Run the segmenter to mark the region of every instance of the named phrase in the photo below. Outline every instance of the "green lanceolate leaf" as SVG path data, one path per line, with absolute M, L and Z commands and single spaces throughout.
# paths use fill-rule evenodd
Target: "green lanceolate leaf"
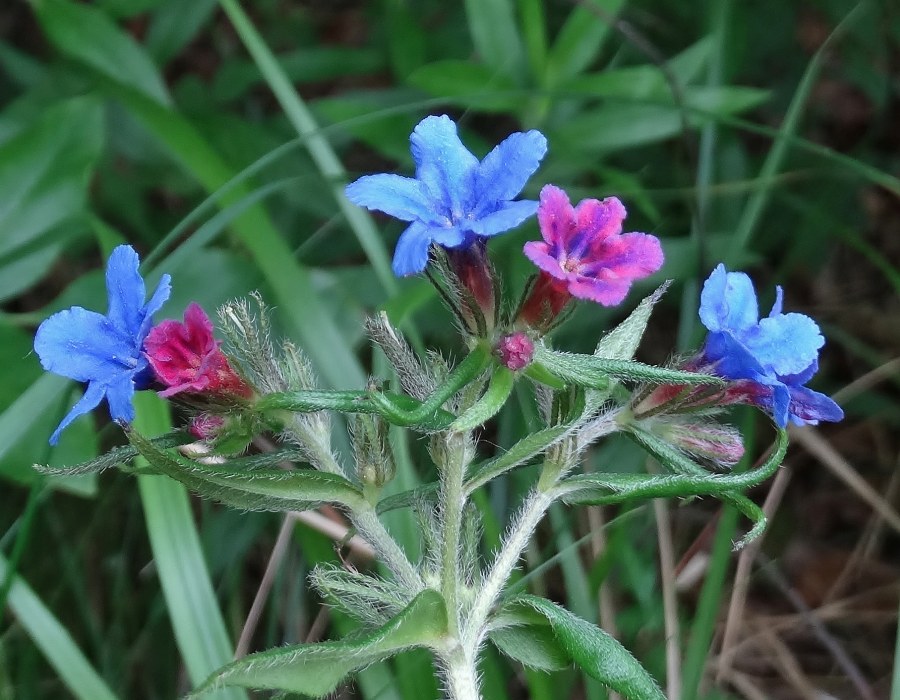
M 151 59 L 139 44 L 127 33 L 123 31 L 101 10 L 83 4 L 61 0 L 36 0 L 33 5 L 44 30 L 51 42 L 63 52 L 113 80 L 127 84 L 159 103 L 170 104 L 171 100 L 164 84 Z
M 784 458 L 788 444 L 788 435 L 785 429 L 778 429 L 775 445 L 768 459 L 757 469 L 752 471 L 727 475 L 718 475 L 710 474 L 678 449 L 658 436 L 633 425 L 627 434 L 647 450 L 664 466 L 680 475 L 705 477 L 714 476 L 731 489 L 739 489 L 744 490 L 759 485 L 772 476 Z
M 377 504 L 376 511 L 379 515 L 385 513 L 402 508 L 410 507 L 424 499 L 426 500 L 433 499 L 437 494 L 439 487 L 439 482 L 433 482 L 421 486 L 417 488 L 404 491 L 387 497 L 383 499 Z
M 699 385 L 722 385 L 724 380 L 715 376 L 657 367 L 631 361 L 605 358 L 594 355 L 585 355 L 554 351 L 538 344 L 535 350 L 535 362 L 539 363 L 549 372 L 565 382 L 590 388 L 603 390 L 608 388 L 612 380 L 618 380 L 656 384 Z
M 562 670 L 570 665 L 569 657 L 548 625 L 533 624 L 524 626 L 505 627 L 491 631 L 488 636 L 490 640 L 503 654 L 527 667 L 548 672 Z
M 201 495 L 224 503 L 233 507 L 249 510 L 268 510 L 273 511 L 304 510 L 321 503 L 334 503 L 351 506 L 362 503 L 362 492 L 342 476 L 308 469 L 300 470 L 245 470 L 229 468 L 227 464 L 206 465 L 174 453 L 161 450 L 134 430 L 129 430 L 127 434 L 132 444 L 154 469 L 181 482 Z
M 599 357 L 614 360 L 631 360 L 635 355 L 655 304 L 659 301 L 671 283 L 666 282 L 650 295 L 644 298 L 627 318 L 602 338 L 598 344 L 594 354 Z
M 384 625 L 392 618 L 401 613 L 410 598 L 398 584 L 372 575 L 344 569 L 334 565 L 325 563 L 317 565 L 310 574 L 309 581 L 332 606 L 336 607 L 352 617 L 371 627 Z
M 250 655 L 224 667 L 214 674 L 189 697 L 196 698 L 209 691 L 225 686 L 239 686 L 247 688 L 279 690 L 317 697 L 331 693 L 346 676 L 373 663 L 383 660 L 405 649 L 416 647 L 432 647 L 438 644 L 447 633 L 447 612 L 442 596 L 434 590 L 426 590 L 418 595 L 400 614 L 372 633 L 353 640 L 297 645 Z
M 465 491 L 469 493 L 502 474 L 526 463 L 536 456 L 542 453 L 563 438 L 573 428 L 572 424 L 565 424 L 546 428 L 531 434 L 516 443 L 508 450 L 496 458 L 477 464 L 471 468 L 472 475 L 465 486 Z
M 548 621 L 556 639 L 571 661 L 589 675 L 630 700 L 665 700 L 665 696 L 656 682 L 624 646 L 600 628 L 578 617 L 549 600 L 529 595 L 521 595 L 516 600 L 521 603 L 530 606 Z
M 456 431 L 467 431 L 481 425 L 498 413 L 511 394 L 515 381 L 515 373 L 505 367 L 500 367 L 495 370 L 490 379 L 488 389 L 480 399 L 451 424 L 450 429 Z
M 134 446 L 129 444 L 114 448 L 105 454 L 91 460 L 76 465 L 59 467 L 35 464 L 33 468 L 42 473 L 50 475 L 75 475 L 97 473 L 127 463 L 140 453 Z M 176 447 L 196 440 L 180 430 L 149 440 L 155 447 L 161 449 Z

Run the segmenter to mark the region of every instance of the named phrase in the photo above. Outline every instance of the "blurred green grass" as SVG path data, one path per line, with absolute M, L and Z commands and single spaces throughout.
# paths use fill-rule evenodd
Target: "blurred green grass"
M 460 121 L 466 142 L 482 153 L 513 129 L 539 128 L 549 137 L 550 153 L 527 193 L 553 181 L 577 196 L 619 195 L 629 207 L 629 227 L 661 236 L 668 258 L 662 276 L 676 279 L 641 353 L 656 363 L 699 342 L 696 311 L 699 282 L 718 259 L 752 271 L 763 289 L 785 284 L 789 305 L 819 318 L 830 340 L 816 388 L 830 392 L 897 355 L 898 252 L 890 234 L 900 231 L 900 143 L 895 135 L 900 11 L 888 3 L 841 1 L 673 4 L 650 0 L 514 0 L 327 2 L 172 0 L 34 0 L 0 8 L 0 185 L 0 467 L 9 494 L 0 509 L 6 614 L 0 645 L 0 697 L 175 697 L 238 637 L 280 523 L 273 516 L 233 514 L 206 503 L 191 503 L 201 546 L 182 565 L 213 581 L 198 605 L 220 610 L 223 621 L 171 631 L 173 573 L 154 544 L 162 534 L 127 477 L 46 479 L 29 470 L 33 462 L 62 464 L 85 460 L 118 438 L 98 417 L 79 419 L 55 449 L 45 439 L 77 394 L 72 386 L 42 374 L 30 348 L 32 330 L 50 312 L 69 305 L 104 306 L 100 258 L 122 239 L 141 249 L 149 277 L 171 271 L 176 292 L 165 313 L 176 317 L 191 299 L 210 307 L 258 288 L 276 308 L 280 329 L 302 343 L 327 386 L 358 386 L 383 359 L 371 355 L 360 330 L 364 314 L 383 307 L 415 340 L 458 353 L 439 299 L 418 280 L 393 280 L 386 262 L 400 226 L 348 206 L 339 193 L 345 181 L 367 171 L 409 170 L 408 133 L 423 114 L 449 112 Z M 532 546 L 522 584 L 552 596 L 586 618 L 599 618 L 598 588 L 604 584 L 620 637 L 663 680 L 665 641 L 656 536 L 651 509 L 640 509 L 604 528 L 605 550 L 595 559 L 597 534 L 576 511 L 555 511 Z M 700 503 L 675 511 L 676 552 L 709 551 L 706 583 L 681 592 L 682 698 L 744 697 L 736 685 L 708 683 L 733 571 L 735 519 Z M 314 562 L 335 557 L 330 543 L 299 525 L 296 552 L 282 567 L 253 648 L 303 639 L 320 607 L 301 582 Z M 899 419 L 896 386 L 877 385 L 847 403 L 848 422 L 823 434 L 860 461 L 873 484 L 887 484 L 898 444 L 883 437 L 877 451 L 868 443 Z M 488 698 L 606 697 L 601 689 L 568 672 L 552 678 L 518 669 L 492 653 L 483 667 Z M 364 672 L 354 690 L 366 699 L 434 697 L 437 686 L 421 653 Z M 487 554 L 531 476 L 526 470 L 487 492 L 479 505 L 488 519 Z M 772 552 L 854 548 L 865 528 L 855 520 L 848 536 L 823 526 L 811 537 L 772 536 Z M 498 266 L 516 290 L 529 272 L 520 244 L 538 234 L 533 222 L 491 244 Z M 584 307 L 565 330 L 559 344 L 584 349 L 622 312 Z M 485 439 L 484 451 L 510 446 L 527 428 L 534 408 L 523 394 Z M 405 486 L 433 478 L 423 446 L 396 435 Z M 643 469 L 642 455 L 615 440 L 594 453 L 585 468 Z M 879 696 L 889 693 L 891 660 L 855 646 L 851 654 Z M 801 469 L 797 482 L 823 494 L 837 486 Z M 389 524 L 407 544 L 417 535 L 412 521 L 397 514 Z M 794 501 L 780 517 L 802 523 L 813 517 Z M 872 556 L 881 561 L 897 549 L 896 532 Z M 178 494 L 156 494 L 158 508 L 177 507 Z M 214 637 L 212 657 L 197 651 L 206 632 Z M 351 623 L 333 615 L 329 630 L 346 631 Z M 893 627 L 872 637 L 893 646 Z M 833 687 L 847 680 L 833 669 Z

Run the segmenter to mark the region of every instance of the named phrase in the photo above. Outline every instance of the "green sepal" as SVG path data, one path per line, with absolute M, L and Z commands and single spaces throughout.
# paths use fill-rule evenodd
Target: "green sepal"
M 85 462 L 70 466 L 33 465 L 34 469 L 44 474 L 58 476 L 98 473 L 110 468 L 117 467 L 126 464 L 139 454 L 137 449 L 133 445 L 129 444 L 114 448 L 104 454 Z M 174 431 L 150 440 L 153 445 L 161 449 L 175 447 L 197 441 L 194 437 L 180 431 Z
M 249 655 L 224 667 L 212 675 L 185 700 L 191 700 L 221 687 L 238 686 L 254 689 L 270 689 L 317 697 L 328 695 L 351 673 L 413 647 L 434 647 L 442 643 L 448 631 L 447 613 L 443 597 L 435 590 L 426 590 L 416 596 L 402 612 L 380 628 L 367 635 L 351 640 L 295 645 Z
M 557 390 L 565 389 L 566 383 L 558 378 L 546 368 L 539 364 L 532 362 L 524 371 L 525 376 L 538 383 L 543 384 Z
M 449 429 L 455 431 L 464 431 L 471 430 L 483 424 L 499 412 L 511 394 L 515 383 L 515 372 L 505 367 L 497 367 L 491 376 L 487 389 L 480 399 L 453 422 Z
M 657 683 L 625 647 L 605 631 L 548 600 L 523 593 L 515 599 L 516 603 L 529 606 L 547 620 L 557 641 L 572 663 L 591 676 L 629 700 L 665 700 L 665 696 Z
M 157 471 L 179 481 L 200 495 L 239 509 L 271 511 L 305 510 L 322 503 L 331 503 L 353 507 L 363 502 L 362 492 L 344 477 L 311 469 L 283 470 L 258 469 L 249 471 L 231 467 L 229 463 L 206 465 L 173 452 L 164 451 L 132 429 L 127 429 L 126 434 L 132 445 Z

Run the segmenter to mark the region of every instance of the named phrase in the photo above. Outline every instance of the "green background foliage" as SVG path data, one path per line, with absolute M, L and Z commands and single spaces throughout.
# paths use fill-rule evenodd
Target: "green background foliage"
M 550 152 L 525 194 L 553 181 L 576 197 L 618 195 L 629 208 L 628 228 L 660 236 L 667 256 L 662 273 L 638 286 L 621 310 L 583 305 L 559 335 L 558 347 L 582 351 L 665 278 L 676 280 L 656 311 L 638 358 L 656 364 L 702 340 L 696 312 L 700 282 L 718 260 L 753 272 L 766 303 L 776 282 L 786 287 L 787 306 L 818 318 L 829 340 L 815 388 L 831 392 L 898 355 L 897 321 L 900 142 L 896 137 L 900 11 L 894 3 L 833 0 L 671 3 L 648 0 L 466 0 L 280 1 L 194 0 L 33 0 L 0 8 L 0 259 L 0 470 L 6 495 L 0 508 L 0 599 L 6 608 L 0 645 L 1 697 L 170 698 L 189 690 L 231 657 L 281 525 L 276 515 L 238 512 L 188 498 L 175 482 L 110 473 L 65 477 L 38 475 L 30 465 L 84 462 L 124 439 L 102 413 L 77 420 L 52 450 L 45 439 L 79 394 L 77 386 L 43 374 L 30 348 L 33 329 L 48 314 L 74 304 L 101 310 L 105 304 L 101 259 L 123 240 L 140 250 L 151 286 L 163 271 L 172 273 L 174 294 L 163 315 L 177 318 L 192 299 L 208 309 L 258 288 L 275 308 L 279 330 L 303 346 L 327 388 L 360 388 L 386 365 L 364 342 L 364 315 L 383 309 L 416 343 L 461 355 L 440 300 L 422 279 L 393 279 L 388 260 L 401 225 L 348 205 L 340 193 L 345 182 L 369 171 L 410 172 L 409 131 L 424 114 L 449 113 L 459 121 L 464 141 L 480 156 L 512 130 L 537 127 L 548 136 Z M 795 478 L 764 547 L 772 565 L 813 609 L 823 602 L 805 589 L 795 561 L 834 584 L 823 558 L 836 558 L 851 578 L 877 563 L 893 614 L 898 576 L 888 559 L 897 546 L 896 529 L 872 536 L 871 507 L 890 509 L 897 443 L 889 434 L 900 419 L 895 366 L 848 396 L 846 422 L 814 434 L 851 460 L 878 492 L 866 499 L 796 446 L 788 461 Z M 558 600 L 581 618 L 598 621 L 602 585 L 619 638 L 662 682 L 667 679 L 662 583 L 654 509 L 647 507 L 581 515 L 556 507 L 532 545 L 517 587 Z M 761 650 L 762 667 L 711 683 L 735 570 L 730 544 L 741 535 L 735 511 L 699 501 L 672 512 L 674 549 L 686 564 L 704 554 L 703 583 L 684 584 L 677 608 L 682 697 L 751 697 L 742 682 L 803 696 Z M 337 611 L 326 615 L 303 580 L 317 562 L 339 562 L 331 541 L 306 525 L 296 525 L 250 648 L 258 649 L 348 633 L 354 624 Z M 890 694 L 894 617 L 886 623 L 827 629 L 846 657 L 821 669 L 802 647 L 810 632 L 786 639 L 803 674 L 815 675 L 817 688 L 881 698 Z M 599 684 L 574 672 L 526 670 L 491 651 L 482 667 L 487 698 L 607 697 Z M 424 651 L 412 651 L 362 672 L 351 692 L 368 699 L 432 698 L 438 689 Z M 478 495 L 489 553 L 533 475 L 524 469 Z M 486 433 L 481 450 L 489 460 L 535 425 L 534 402 L 520 387 Z M 510 289 L 519 290 L 530 270 L 520 245 L 539 234 L 533 221 L 490 244 Z M 423 445 L 396 433 L 398 493 L 434 479 Z M 616 439 L 590 455 L 585 470 L 643 471 L 646 458 L 631 442 Z M 160 434 L 171 422 L 160 404 L 145 396 L 143 434 Z M 391 529 L 408 548 L 417 540 L 416 524 L 403 510 L 387 515 Z M 758 457 L 771 435 L 761 424 L 749 455 Z M 782 590 L 774 612 L 797 612 Z M 861 542 L 872 542 L 865 559 L 850 558 Z M 764 619 L 751 594 L 747 620 Z M 752 417 L 736 416 L 755 435 Z

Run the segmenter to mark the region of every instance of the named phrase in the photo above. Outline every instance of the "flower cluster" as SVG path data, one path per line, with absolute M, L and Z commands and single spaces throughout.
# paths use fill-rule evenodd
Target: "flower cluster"
M 540 200 L 517 199 L 548 151 L 545 137 L 536 130 L 512 134 L 480 160 L 461 143 L 455 123 L 446 115 L 422 119 L 411 134 L 411 152 L 416 165 L 415 179 L 387 173 L 363 176 L 345 189 L 351 201 L 409 222 L 397 245 L 392 266 L 399 277 L 426 271 L 432 246 L 438 247 L 448 290 L 442 290 L 468 335 L 492 348 L 497 363 L 517 373 L 528 370 L 545 335 L 559 323 L 564 309 L 576 298 L 614 307 L 624 300 L 632 284 L 662 269 L 663 249 L 657 237 L 639 232 L 622 232 L 627 210 L 618 198 L 586 199 L 573 206 L 564 190 L 549 184 L 540 191 Z M 109 306 L 106 316 L 76 306 L 47 318 L 37 331 L 34 347 L 45 369 L 88 384 L 84 393 L 50 438 L 54 444 L 65 427 L 106 399 L 113 419 L 127 423 L 135 417 L 131 401 L 134 391 L 151 387 L 202 412 L 193 418 L 196 435 L 211 436 L 224 421 L 209 406 L 250 405 L 260 393 L 235 369 L 215 338 L 211 321 L 196 303 L 187 307 L 183 322 L 167 320 L 153 327 L 152 318 L 169 296 L 169 277 L 164 275 L 148 302 L 136 252 L 129 246 L 118 246 L 110 256 L 107 272 Z M 755 292 L 748 276 L 718 266 L 703 286 L 699 317 L 710 332 L 701 350 L 680 369 L 714 375 L 728 381 L 719 392 L 663 385 L 635 401 L 635 416 L 665 413 L 667 408 L 751 403 L 768 412 L 778 426 L 840 420 L 844 414 L 833 400 L 804 386 L 818 369 L 818 353 L 824 341 L 814 320 L 800 313 L 783 313 L 781 288 L 771 313 L 760 320 Z M 510 318 L 497 318 L 500 284 L 486 252 L 488 239 L 518 226 L 536 214 L 542 240 L 526 242 L 523 252 L 539 269 Z M 737 453 L 730 439 L 698 439 L 698 448 L 727 443 L 729 460 Z M 670 437 L 681 428 L 670 423 L 663 426 Z
M 185 314 L 185 322 L 165 321 L 154 327 L 152 318 L 170 295 L 170 277 L 164 274 L 150 299 L 145 303 L 145 283 L 139 272 L 139 258 L 133 247 L 122 245 L 114 249 L 109 258 L 106 274 L 108 309 L 106 316 L 75 306 L 46 318 L 37 330 L 34 347 L 45 370 L 88 384 L 84 395 L 63 419 L 50 438 L 50 444 L 56 444 L 62 431 L 78 417 L 92 411 L 105 397 L 112 419 L 127 423 L 134 419 L 133 396 L 136 390 L 158 387 L 163 398 L 184 393 L 202 395 L 206 399 L 217 397 L 248 398 L 253 390 L 232 368 L 212 334 L 212 324 L 199 305 L 191 304 Z

